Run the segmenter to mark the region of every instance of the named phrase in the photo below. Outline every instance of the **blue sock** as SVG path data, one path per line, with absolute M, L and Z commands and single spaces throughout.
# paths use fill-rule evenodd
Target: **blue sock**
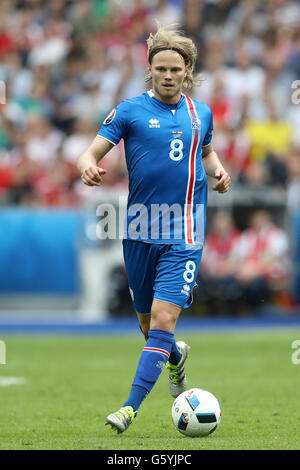
M 182 355 L 182 354 L 176 344 L 175 337 L 173 343 L 171 353 L 169 359 L 169 363 L 175 365 L 176 365 L 180 362 Z
M 161 372 L 169 358 L 172 347 L 174 336 L 172 332 L 157 329 L 149 330 L 149 338 L 141 354 L 134 379 L 129 396 L 123 406 L 132 406 L 135 412 L 137 412 L 142 402 L 149 392 L 150 392 L 160 376 Z
M 143 387 L 141 387 L 137 385 L 132 385 L 127 401 L 122 405 L 125 406 L 132 406 L 135 412 L 137 412 L 142 402 L 146 397 L 148 393 L 148 390 Z

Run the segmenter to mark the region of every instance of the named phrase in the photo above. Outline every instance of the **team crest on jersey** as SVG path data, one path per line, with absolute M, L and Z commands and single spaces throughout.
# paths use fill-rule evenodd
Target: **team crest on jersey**
M 192 130 L 193 129 L 199 129 L 197 130 L 201 129 L 201 120 L 198 118 L 192 118 L 191 123 Z
M 160 128 L 159 120 L 155 118 L 151 118 L 149 121 L 149 128 Z
M 110 124 L 113 120 L 116 114 L 116 109 L 114 108 L 108 115 L 103 122 L 104 125 L 106 125 Z

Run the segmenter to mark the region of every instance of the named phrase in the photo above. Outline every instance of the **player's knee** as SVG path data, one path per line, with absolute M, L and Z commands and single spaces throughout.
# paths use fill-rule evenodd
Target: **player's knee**
M 176 316 L 171 312 L 169 312 L 165 310 L 154 310 L 152 311 L 151 320 L 151 329 L 159 329 L 167 331 L 173 331 L 176 323 Z

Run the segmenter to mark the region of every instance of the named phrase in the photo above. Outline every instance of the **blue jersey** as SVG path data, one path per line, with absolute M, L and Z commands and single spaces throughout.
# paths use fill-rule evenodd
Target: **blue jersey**
M 124 101 L 113 110 L 104 121 L 98 135 L 115 144 L 124 139 L 126 159 L 129 176 L 129 190 L 124 238 L 153 243 L 176 243 L 190 245 L 203 245 L 204 241 L 207 194 L 207 181 L 202 162 L 202 147 L 210 144 L 213 128 L 212 111 L 206 104 L 192 99 L 183 93 L 177 105 L 166 104 L 155 98 L 151 90 L 139 96 Z

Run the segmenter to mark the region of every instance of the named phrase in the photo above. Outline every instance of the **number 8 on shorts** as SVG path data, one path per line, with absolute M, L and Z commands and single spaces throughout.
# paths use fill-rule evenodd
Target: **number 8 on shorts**
M 194 261 L 190 260 L 186 262 L 185 268 L 186 268 L 183 274 L 183 279 L 184 277 L 185 282 L 189 283 L 193 282 L 196 268 L 196 265 Z

